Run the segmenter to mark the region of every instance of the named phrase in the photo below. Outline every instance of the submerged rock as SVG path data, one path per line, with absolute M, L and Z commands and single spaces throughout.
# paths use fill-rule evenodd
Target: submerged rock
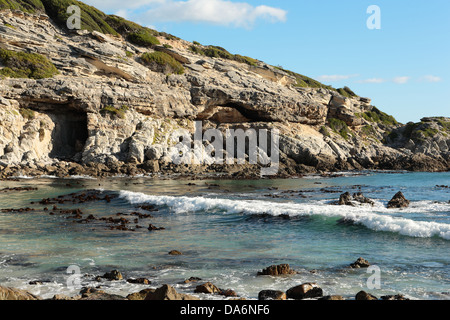
M 387 206 L 387 208 L 405 208 L 409 207 L 410 203 L 410 201 L 406 199 L 402 192 L 398 192 L 389 202 Z

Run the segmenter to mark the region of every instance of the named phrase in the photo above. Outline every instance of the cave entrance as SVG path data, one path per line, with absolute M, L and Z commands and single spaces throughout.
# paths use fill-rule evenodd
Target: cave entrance
M 55 126 L 52 135 L 53 148 L 50 154 L 50 158 L 55 158 L 61 160 L 73 160 L 77 153 L 82 152 L 88 137 L 87 122 L 87 114 L 81 111 L 67 110 L 56 113 L 48 114 L 53 121 Z

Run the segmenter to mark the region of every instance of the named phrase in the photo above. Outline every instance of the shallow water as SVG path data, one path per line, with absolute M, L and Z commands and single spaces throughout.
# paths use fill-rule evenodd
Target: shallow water
M 199 181 L 114 178 L 105 180 L 87 179 L 24 179 L 0 182 L 0 188 L 32 186 L 39 190 L 0 193 L 0 208 L 36 208 L 34 212 L 0 213 L 0 284 L 29 290 L 48 299 L 57 293 L 76 295 L 79 290 L 78 282 L 74 287 L 66 268 L 77 265 L 82 273 L 81 285 L 101 285 L 106 292 L 124 295 L 147 287 L 121 281 L 96 283 L 93 277 L 115 269 L 120 270 L 126 279 L 144 277 L 151 279 L 153 289 L 165 283 L 175 286 L 178 291 L 192 294 L 196 284 L 179 284 L 194 275 L 225 289 L 234 289 L 239 296 L 256 300 L 259 291 L 266 289 L 284 290 L 305 282 L 317 282 L 327 294 L 338 294 L 351 298 L 362 289 L 378 296 L 401 293 L 412 299 L 450 299 L 450 188 L 436 187 L 450 184 L 450 173 L 392 173 L 368 172 L 361 175 L 344 174 L 326 178 L 318 176 L 287 180 Z M 44 198 L 51 198 L 92 189 L 101 190 L 101 196 L 112 196 L 111 202 L 102 201 L 56 204 L 59 209 L 82 209 L 84 217 L 91 214 L 99 218 L 134 212 L 150 213 L 136 207 L 143 204 L 156 205 L 158 211 L 152 212 L 153 218 L 139 220 L 137 224 L 145 228 L 129 231 L 110 230 L 105 222 L 96 220 L 85 224 L 77 223 L 63 215 L 49 215 L 53 205 L 37 204 Z M 381 289 L 367 289 L 367 280 L 372 275 L 363 270 L 352 270 L 346 267 L 361 256 L 381 268 Z M 332 205 L 342 192 L 361 192 L 376 202 L 374 206 L 349 207 Z M 270 265 L 287 263 L 300 273 L 294 276 L 277 278 L 256 276 L 257 272 Z M 388 210 L 385 205 L 400 190 L 411 202 L 411 208 Z M 149 232 L 147 228 L 150 223 L 165 230 Z M 41 285 L 28 285 L 31 280 L 49 281 Z M 170 250 L 182 251 L 182 256 L 168 256 Z M 204 295 L 200 298 L 220 298 Z M 339 223 L 343 217 L 347 223 Z

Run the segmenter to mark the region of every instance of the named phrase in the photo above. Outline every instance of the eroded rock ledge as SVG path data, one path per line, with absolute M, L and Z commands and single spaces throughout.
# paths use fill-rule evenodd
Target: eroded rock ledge
M 54 174 L 61 176 L 73 174 L 84 174 L 97 176 L 122 174 L 169 173 L 220 173 L 231 174 L 251 175 L 259 170 L 249 166 L 214 166 L 211 157 L 202 158 L 203 166 L 173 166 L 170 156 L 170 149 L 174 144 L 170 136 L 176 129 L 185 129 L 194 134 L 194 121 L 202 121 L 204 131 L 213 127 L 223 131 L 234 128 L 280 130 L 280 177 L 313 172 L 372 169 L 427 171 L 448 171 L 450 162 L 450 118 L 425 118 L 421 123 L 401 125 L 371 105 L 370 99 L 356 96 L 347 97 L 332 89 L 298 87 L 292 74 L 258 61 L 252 66 L 236 61 L 200 56 L 189 49 L 192 44 L 183 40 L 160 37 L 159 41 L 167 46 L 151 49 L 134 45 L 120 37 L 82 31 L 71 33 L 59 28 L 42 15 L 20 14 L 7 10 L 0 12 L 0 47 L 7 50 L 38 53 L 48 58 L 58 69 L 59 75 L 45 79 L 15 79 L 5 78 L 0 80 L 0 167 L 2 176 Z M 184 66 L 184 73 L 179 75 L 154 72 L 141 63 L 140 54 L 155 50 L 167 52 Z

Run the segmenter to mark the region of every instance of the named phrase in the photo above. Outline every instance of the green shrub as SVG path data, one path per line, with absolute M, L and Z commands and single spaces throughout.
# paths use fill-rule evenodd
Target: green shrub
M 443 119 L 438 119 L 437 122 L 442 126 L 444 131 L 450 131 L 450 121 L 447 121 Z
M 50 78 L 59 73 L 58 71 L 51 61 L 50 61 L 45 57 L 39 54 L 33 53 L 16 52 L 14 51 L 4 49 L 0 49 L 0 60 L 4 66 L 4 68 L 0 70 L 0 76 L 14 78 L 30 78 L 37 79 Z
M 374 136 L 376 135 L 376 131 L 372 126 L 368 125 L 365 126 L 361 128 L 361 132 L 366 136 L 371 137 L 369 136 Z
M 126 106 L 124 105 L 119 108 L 116 108 L 112 106 L 108 105 L 99 111 L 103 114 L 110 113 L 108 114 L 114 115 L 122 119 L 126 118 L 125 117 L 126 111 L 130 110 L 129 109 L 128 106 Z
M 148 53 L 144 53 L 141 57 L 142 61 L 146 64 L 150 65 L 154 63 L 155 63 L 161 66 L 169 66 L 172 70 L 173 73 L 178 74 L 182 74 L 184 73 L 184 69 L 182 65 L 171 56 L 166 53 L 158 51 L 156 52 Z
M 35 13 L 39 11 L 44 11 L 44 7 L 41 1 L 39 0 L 0 0 L 0 9 L 6 9 L 19 10 L 30 13 Z
M 357 96 L 349 87 L 345 86 L 346 87 L 337 89 L 337 92 L 343 96 L 347 97 L 348 98 L 357 97 Z
M 98 31 L 102 33 L 115 35 L 119 34 L 106 22 L 107 15 L 101 11 L 80 1 L 72 0 L 41 0 L 45 8 L 46 13 L 61 27 L 66 28 L 68 19 L 72 14 L 67 12 L 67 8 L 72 5 L 75 5 L 79 7 L 81 11 L 81 29 L 91 31 Z
M 24 119 L 31 120 L 35 118 L 35 114 L 33 110 L 25 108 L 21 108 L 20 107 L 19 112 Z
M 362 117 L 369 122 L 381 123 L 385 125 L 397 125 L 398 123 L 394 117 L 385 113 L 381 111 L 375 107 L 370 111 L 366 112 L 362 114 Z
M 335 132 L 341 135 L 344 139 L 348 140 L 351 133 L 350 130 L 345 122 L 341 120 L 334 118 L 330 118 L 328 121 L 330 128 Z
M 329 131 L 326 126 L 321 126 L 320 130 L 318 131 L 322 134 L 327 137 L 330 137 L 331 135 Z
M 146 31 L 141 31 L 139 32 L 131 33 L 127 36 L 127 40 L 136 45 L 138 45 L 146 47 L 151 47 L 155 45 L 159 45 L 160 44 L 159 40 L 148 32 Z
M 213 58 L 219 58 L 236 61 L 236 62 L 243 63 L 253 66 L 257 66 L 258 60 L 249 57 L 236 54 L 234 55 L 229 52 L 225 49 L 221 47 L 217 46 L 208 46 L 202 47 L 199 43 L 194 41 L 194 45 L 190 46 L 190 51 L 197 54 Z

